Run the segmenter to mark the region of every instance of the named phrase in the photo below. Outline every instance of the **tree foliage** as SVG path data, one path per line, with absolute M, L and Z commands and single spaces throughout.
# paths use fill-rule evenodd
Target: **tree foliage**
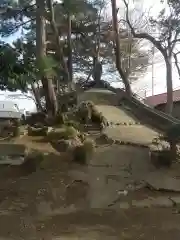
M 1 6 L 0 21 L 0 36 L 8 36 L 19 30 L 23 30 L 22 35 L 19 39 L 14 42 L 12 46 L 3 43 L 3 48 L 1 48 L 1 60 L 6 66 L 0 73 L 1 89 L 7 89 L 14 91 L 18 89 L 24 92 L 31 88 L 32 84 L 41 82 L 41 72 L 45 73 L 47 78 L 52 78 L 58 81 L 66 80 L 64 73 L 64 66 L 62 60 L 59 56 L 59 52 L 54 34 L 51 29 L 50 22 L 50 13 L 46 4 L 46 10 L 45 17 L 47 21 L 46 26 L 46 55 L 37 65 L 36 56 L 36 6 L 33 1 L 27 0 L 22 0 L 17 2 L 13 0 L 3 1 Z M 55 19 L 58 30 L 59 37 L 62 48 L 62 53 L 66 60 L 69 53 L 67 38 L 68 32 L 67 18 L 69 14 L 71 18 L 72 60 L 73 64 L 73 70 L 74 74 L 81 73 L 89 74 L 93 65 L 93 61 L 97 54 L 97 48 L 101 64 L 112 69 L 115 61 L 113 46 L 113 42 L 111 38 L 112 24 L 110 20 L 104 17 L 101 10 L 104 6 L 104 2 L 100 1 L 90 2 L 86 0 L 65 0 L 60 3 L 53 3 Z M 137 39 L 127 38 L 127 29 L 123 29 L 126 35 L 121 42 L 121 47 L 122 63 L 124 70 L 128 73 L 131 80 L 136 80 L 141 73 L 145 72 L 148 64 L 148 56 L 147 52 L 140 50 Z M 128 63 L 131 58 L 131 64 Z M 18 66 L 19 73 L 17 69 Z
M 18 52 L 12 47 L 8 44 L 1 42 L 0 47 L 0 89 L 2 90 L 6 90 L 13 91 L 20 90 L 26 92 L 27 90 L 27 82 L 22 79 L 22 77 L 26 72 L 24 68 L 24 65 L 21 60 Z

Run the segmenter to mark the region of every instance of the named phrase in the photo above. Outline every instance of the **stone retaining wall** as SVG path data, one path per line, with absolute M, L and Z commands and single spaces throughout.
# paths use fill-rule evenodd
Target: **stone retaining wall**
M 110 91 L 103 89 L 91 89 L 93 90 L 88 90 L 82 93 L 78 96 L 78 102 L 87 101 L 92 101 L 97 105 L 110 105 L 117 106 L 118 104 L 118 99 L 116 94 Z

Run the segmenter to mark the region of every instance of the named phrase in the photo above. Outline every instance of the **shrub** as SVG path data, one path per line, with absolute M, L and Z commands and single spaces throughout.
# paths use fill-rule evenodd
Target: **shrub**
M 69 121 L 65 121 L 65 125 L 73 127 L 78 130 L 80 130 L 80 123 L 76 121 L 72 120 L 67 120 Z
M 95 107 L 93 103 L 89 101 L 84 101 L 80 103 L 77 109 L 77 116 L 80 120 L 81 121 L 84 123 L 86 123 L 86 124 L 91 120 L 92 112 Z
M 64 139 L 69 139 L 77 137 L 78 133 L 78 130 L 76 129 L 72 126 L 64 126 Z
M 98 111 L 93 102 L 89 101 L 83 101 L 78 107 L 77 112 L 77 116 L 82 122 L 87 124 L 89 122 L 99 125 L 100 127 L 108 125 L 106 120 L 104 116 Z
M 73 154 L 73 161 L 81 164 L 86 164 L 87 162 L 87 154 L 86 150 L 83 145 L 81 146 L 79 146 L 75 147 L 72 154 Z
M 65 114 L 59 113 L 58 113 L 55 118 L 55 124 L 61 124 L 59 125 L 65 124 L 66 116 Z
M 69 148 L 70 145 L 69 140 L 61 139 L 62 140 L 55 141 L 51 141 L 50 143 L 51 145 L 56 151 L 61 152 L 66 152 Z
M 29 152 L 25 158 L 25 160 L 23 164 L 21 166 L 26 173 L 30 173 L 35 172 L 40 165 L 44 159 L 44 157 L 43 153 L 42 153 L 38 151 L 32 151 L 30 152 Z
M 95 144 L 94 140 L 90 139 L 86 139 L 85 141 L 84 139 L 83 145 L 88 154 L 92 154 L 94 152 L 95 148 Z
M 169 142 L 170 146 L 171 157 L 171 161 L 175 161 L 177 157 L 177 146 L 176 146 L 177 144 L 180 140 L 180 124 L 174 124 L 169 128 L 168 128 L 164 135 L 160 138 L 168 142 Z
M 83 142 L 84 142 L 86 138 L 85 134 L 83 133 L 79 133 L 78 136 L 82 143 Z
M 93 154 L 95 145 L 93 140 L 85 140 L 82 145 L 78 146 L 77 146 L 74 148 L 72 153 L 73 157 L 73 161 L 81 164 L 87 164 L 87 163 L 92 155 Z
M 69 140 L 67 139 L 75 138 L 78 134 L 78 132 L 74 127 L 70 126 L 63 126 L 62 128 L 56 129 L 51 130 L 53 131 L 48 132 L 47 136 L 49 141 L 54 141 L 62 139 Z
M 80 146 L 82 144 L 81 140 L 77 137 L 75 138 L 66 140 L 64 139 L 58 140 L 54 140 L 50 141 L 51 146 L 57 151 L 60 152 L 72 152 L 72 151 L 76 146 Z
M 37 127 L 28 126 L 28 130 L 27 128 L 28 132 L 28 136 L 46 136 L 48 131 L 48 127 L 44 126 L 45 127 L 41 127 L 35 126 Z
M 20 136 L 20 127 L 16 126 L 14 126 L 12 127 L 13 137 L 16 137 Z

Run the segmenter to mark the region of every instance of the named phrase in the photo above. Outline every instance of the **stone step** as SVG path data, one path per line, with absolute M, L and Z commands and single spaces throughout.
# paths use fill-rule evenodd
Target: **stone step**
M 0 156 L 24 156 L 26 154 L 27 148 L 24 144 L 7 143 L 6 143 L 0 143 Z
M 27 147 L 23 144 L 4 143 L 0 143 L 0 165 L 21 165 L 24 161 L 25 157 L 27 153 Z

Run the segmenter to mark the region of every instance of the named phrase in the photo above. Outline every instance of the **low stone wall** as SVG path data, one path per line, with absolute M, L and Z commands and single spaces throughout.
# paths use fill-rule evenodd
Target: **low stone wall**
M 140 102 L 133 99 L 132 100 L 126 99 L 124 99 L 125 104 L 129 107 L 131 111 L 141 122 L 149 125 L 160 131 L 166 131 L 166 129 L 170 127 L 173 123 L 174 124 L 180 123 L 180 121 L 177 119 L 171 116 L 157 110 L 153 109 L 148 106 L 147 106 Z
M 112 105 L 117 106 L 118 104 L 118 99 L 116 94 L 108 90 L 104 89 L 90 89 L 92 90 L 88 90 L 80 94 L 79 94 L 78 98 L 78 102 L 87 101 L 92 101 L 97 105 Z

